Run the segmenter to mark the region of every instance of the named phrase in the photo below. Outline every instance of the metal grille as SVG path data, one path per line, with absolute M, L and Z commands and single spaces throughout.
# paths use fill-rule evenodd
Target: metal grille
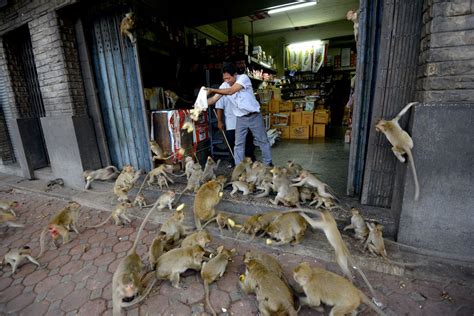
M 45 110 L 43 101 L 40 89 L 36 68 L 30 36 L 27 30 L 20 39 L 19 47 L 23 72 L 25 76 L 25 81 L 28 93 L 28 102 L 31 107 L 31 112 L 32 117 L 45 117 Z

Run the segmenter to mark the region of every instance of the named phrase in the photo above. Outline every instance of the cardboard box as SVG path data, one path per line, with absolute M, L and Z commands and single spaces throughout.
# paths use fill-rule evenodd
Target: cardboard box
M 289 139 L 290 137 L 290 127 L 288 126 L 274 125 L 271 127 L 276 129 L 276 130 L 281 132 L 280 138 L 281 137 L 283 139 Z
M 325 133 L 326 125 L 324 124 L 314 124 L 313 127 L 313 136 L 314 138 L 321 137 L 325 137 Z
M 313 125 L 313 117 L 314 115 L 313 111 L 303 111 L 301 115 L 302 115 L 302 125 Z
M 290 112 L 283 112 L 279 113 L 272 113 L 271 115 L 271 119 L 270 121 L 271 125 L 283 125 L 285 126 L 290 125 Z
M 329 120 L 329 111 L 327 110 L 322 110 L 318 109 L 314 111 L 314 124 L 328 124 Z
M 292 112 L 293 110 L 293 105 L 292 101 L 284 101 L 280 102 L 280 111 L 283 112 Z
M 302 123 L 302 112 L 291 112 L 291 116 L 290 121 L 291 121 L 291 125 L 301 125 Z
M 309 139 L 309 134 L 310 126 L 308 125 L 293 125 L 289 127 L 290 133 L 290 139 Z
M 280 105 L 280 101 L 272 99 L 269 104 L 269 112 L 272 113 L 276 113 L 280 112 L 279 105 Z

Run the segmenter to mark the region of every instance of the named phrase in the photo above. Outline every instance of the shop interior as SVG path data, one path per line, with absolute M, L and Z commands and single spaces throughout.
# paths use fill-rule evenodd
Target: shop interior
M 249 6 L 248 11 L 226 9 L 225 13 L 213 16 L 200 14 L 171 22 L 153 18 L 141 23 L 138 46 L 147 113 L 153 129 L 154 115 L 164 109 L 188 109 L 192 108 L 200 87 L 207 86 L 218 87 L 222 82 L 221 68 L 224 62 L 233 62 L 241 73 L 247 74 L 251 79 L 255 94 L 261 105 L 261 109 L 272 145 L 273 165 L 284 165 L 289 161 L 295 161 L 314 173 L 341 195 L 345 195 L 347 183 L 347 170 L 351 138 L 352 92 L 354 86 L 357 54 L 352 21 L 346 20 L 346 14 L 349 10 L 358 8 L 358 0 L 320 0 L 296 3 L 304 7 L 278 12 L 271 11 L 282 8 L 281 1 L 262 1 L 260 7 Z M 207 117 L 195 123 L 194 148 L 201 163 L 209 153 L 216 159 L 232 159 L 221 133 L 217 128 L 214 112 L 210 109 Z M 181 142 L 184 148 L 194 145 L 193 140 L 188 137 Z M 284 7 L 295 5 L 285 1 Z M 257 159 L 260 152 L 256 149 Z M 161 144 L 166 148 L 168 144 Z

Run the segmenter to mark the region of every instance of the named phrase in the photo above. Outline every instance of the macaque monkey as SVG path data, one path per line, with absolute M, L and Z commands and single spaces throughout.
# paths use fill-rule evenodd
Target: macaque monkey
M 116 207 L 111 213 L 104 221 L 99 224 L 92 226 L 86 226 L 86 228 L 97 228 L 102 226 L 106 224 L 111 219 L 113 219 L 116 226 L 123 226 L 123 225 L 131 223 L 131 219 L 128 216 L 128 210 L 134 206 L 130 203 L 124 202 L 121 203 L 119 203 Z
M 370 232 L 369 231 L 365 222 L 363 218 L 360 214 L 358 209 L 352 207 L 350 210 L 352 214 L 351 220 L 351 224 L 346 226 L 343 231 L 345 231 L 349 229 L 353 229 L 355 232 L 354 238 L 361 240 L 365 240 Z
M 292 161 L 288 161 L 287 166 L 287 173 L 290 178 L 291 178 L 298 175 L 303 169 L 301 165 Z
M 333 199 L 334 198 L 327 197 L 323 197 L 318 194 L 315 191 L 313 199 L 309 204 L 309 206 L 316 204 L 316 209 L 321 208 L 319 207 L 324 206 L 324 208 L 331 210 L 334 208 L 338 208 L 338 207 Z
M 159 175 L 157 179 L 158 185 L 160 188 L 161 191 L 163 188 L 164 187 L 169 188 L 167 180 L 163 175 Z
M 372 286 L 361 269 L 356 265 L 337 227 L 337 224 L 330 212 L 326 209 L 321 211 L 315 211 L 318 213 L 312 213 L 318 215 L 318 219 L 311 218 L 302 212 L 300 215 L 305 218 L 309 225 L 311 225 L 313 229 L 319 229 L 323 231 L 328 241 L 335 251 L 336 262 L 339 266 L 347 278 L 352 281 L 353 276 L 349 268 L 349 264 L 359 273 L 368 287 L 375 301 L 376 296 Z
M 261 314 L 266 316 L 273 315 L 297 315 L 297 312 L 294 308 L 293 294 L 287 285 L 277 274 L 270 270 L 257 260 L 249 260 L 245 263 L 246 267 L 245 274 L 240 276 L 240 285 L 242 289 L 246 294 L 255 293 L 258 303 L 258 307 Z
M 157 235 L 153 240 L 151 245 L 149 249 L 148 258 L 150 269 L 151 270 L 155 270 L 156 264 L 156 263 L 161 255 L 165 252 L 165 248 L 167 243 L 165 237 L 165 235 L 159 234 L 157 234 Z
M 354 38 L 355 36 L 356 45 L 358 42 L 358 38 L 359 20 L 359 14 L 357 10 L 349 10 L 346 15 L 346 19 L 353 22 Z
M 160 229 L 161 234 L 165 235 L 165 239 L 168 243 L 172 245 L 176 243 L 180 239 L 186 235 L 187 231 L 187 227 L 183 223 L 185 215 L 184 212 L 177 210 L 163 223 Z
M 201 221 L 206 221 L 210 219 L 215 216 L 215 206 L 219 203 L 223 196 L 222 187 L 220 183 L 214 180 L 211 180 L 201 186 L 195 196 L 193 209 L 195 224 L 197 229 L 201 229 Z
M 211 235 L 205 230 L 201 230 L 193 233 L 189 235 L 184 238 L 181 244 L 181 247 L 188 247 L 196 245 L 200 245 L 203 249 L 207 249 L 207 245 L 212 241 Z
M 188 121 L 186 122 L 185 122 L 181 128 L 182 129 L 187 131 L 187 133 L 190 133 L 194 131 L 194 126 L 193 122 L 189 121 Z
M 24 227 L 24 225 L 13 222 L 14 221 L 17 219 L 16 216 L 9 211 L 0 210 L 0 224 L 9 227 L 14 227 L 19 228 Z
M 160 176 L 164 177 L 167 180 L 172 183 L 174 183 L 174 181 L 170 178 L 169 178 L 167 174 L 166 167 L 168 165 L 163 164 L 155 168 L 148 173 L 147 177 L 149 177 L 148 184 L 149 185 L 153 184 L 155 181 L 155 177 L 158 181 Z M 145 177 L 145 179 L 144 182 L 146 179 Z
M 171 158 L 177 154 L 182 155 L 184 154 L 185 150 L 182 148 L 178 149 L 177 153 L 172 153 L 170 156 L 166 157 L 164 152 L 162 149 L 155 140 L 150 140 L 149 142 L 150 148 L 154 155 L 152 156 L 153 160 L 167 160 Z
M 203 173 L 201 181 L 202 182 L 204 183 L 210 180 L 212 180 L 216 178 L 216 174 L 215 173 L 218 168 L 219 164 L 220 164 L 220 160 L 217 161 L 217 163 L 213 160 L 211 156 L 208 156 Z
M 17 201 L 10 201 L 0 200 L 0 210 L 7 212 L 9 212 L 16 217 L 17 215 L 14 210 L 19 204 Z
M 140 194 L 142 193 L 138 194 L 137 195 L 134 200 L 133 205 L 135 206 L 139 206 L 141 208 L 147 207 L 148 205 L 145 197 L 144 194 Z
M 244 255 L 243 261 L 246 265 L 250 260 L 255 260 L 259 262 L 269 270 L 276 274 L 281 279 L 285 280 L 283 269 L 281 265 L 277 259 L 273 256 L 259 251 L 255 251 L 254 250 L 250 251 L 247 251 Z
M 278 205 L 280 201 L 286 206 L 299 206 L 299 193 L 297 188 L 292 185 L 290 185 L 290 181 L 287 176 L 287 172 L 285 168 L 280 168 L 276 167 L 272 169 L 273 177 L 273 188 L 277 193 L 276 197 L 269 201 L 274 205 Z
M 237 181 L 244 171 L 248 170 L 246 169 L 250 170 L 252 163 L 252 159 L 249 157 L 245 157 L 236 167 L 235 165 L 233 172 L 232 171 L 231 181 Z
M 283 245 L 291 242 L 294 244 L 300 243 L 304 236 L 305 232 L 307 228 L 307 223 L 305 219 L 298 214 L 292 212 L 290 213 L 285 213 L 278 217 L 272 222 L 269 225 L 266 229 L 266 233 L 273 239 L 277 240 L 277 242 L 273 242 L 271 239 L 267 239 L 267 244 L 277 245 Z
M 256 187 L 258 190 L 262 190 L 265 191 L 261 193 L 256 195 L 257 198 L 265 197 L 269 195 L 273 187 L 273 184 L 271 180 L 269 179 L 263 179 L 262 183 Z
M 0 265 L 9 264 L 12 268 L 12 270 L 11 274 L 14 275 L 18 267 L 19 266 L 23 263 L 24 259 L 28 259 L 31 263 L 36 264 L 40 268 L 40 264 L 31 256 L 31 250 L 29 246 L 23 246 L 25 247 L 10 250 L 10 251 L 6 253 L 0 261 Z
M 243 232 L 247 234 L 251 234 L 253 235 L 251 239 L 253 239 L 255 236 L 256 235 L 255 228 L 258 224 L 258 220 L 261 215 L 262 214 L 254 214 L 246 219 L 242 227 L 237 234 L 236 238 L 238 238 L 241 232 Z
M 200 271 L 201 265 L 205 252 L 203 248 L 197 244 L 193 246 L 173 249 L 161 255 L 156 264 L 156 275 L 158 279 L 167 279 L 171 282 L 173 287 L 177 288 L 181 288 L 179 284 L 180 280 L 180 274 L 189 269 Z
M 405 158 L 403 155 L 406 153 L 410 162 L 414 180 L 415 190 L 415 194 L 414 198 L 416 202 L 419 197 L 419 184 L 416 172 L 416 170 L 412 153 L 413 145 L 414 147 L 413 141 L 409 134 L 401 128 L 398 122 L 402 115 L 404 115 L 413 105 L 419 102 L 411 102 L 404 107 L 397 115 L 396 117 L 389 121 L 383 120 L 379 120 L 375 127 L 378 132 L 383 132 L 392 146 L 392 150 L 394 154 L 400 162 L 405 163 Z
M 215 316 L 217 315 L 210 301 L 209 296 L 209 285 L 218 279 L 222 277 L 226 270 L 228 262 L 232 260 L 232 256 L 235 252 L 235 249 L 228 250 L 224 249 L 224 245 L 217 248 L 218 255 L 207 262 L 203 262 L 201 270 L 201 277 L 203 281 L 204 285 L 205 292 L 206 302 L 213 315 Z
M 217 215 L 209 220 L 203 225 L 201 229 L 204 229 L 207 225 L 213 221 L 216 221 L 216 223 L 220 231 L 221 237 L 223 234 L 223 229 L 227 227 L 229 231 L 232 231 L 233 226 L 234 227 L 238 228 L 242 226 L 237 224 L 236 224 L 234 220 L 233 220 L 228 216 L 223 213 L 217 213 Z
M 135 183 L 142 174 L 142 170 L 135 171 L 134 167 L 130 165 L 125 165 L 122 171 L 116 180 L 113 189 L 114 193 L 118 198 L 118 202 L 129 202 L 127 194 L 133 187 Z
M 189 179 L 192 173 L 194 164 L 195 164 L 194 160 L 191 156 L 187 156 L 185 159 L 185 172 L 187 179 Z
M 108 180 L 114 180 L 120 175 L 120 171 L 114 166 L 111 165 L 104 168 L 96 170 L 86 170 L 83 172 L 83 176 L 86 182 L 85 186 L 85 190 L 87 190 L 91 187 L 91 183 L 95 180 L 107 181 Z
M 243 225 L 242 229 L 237 233 L 237 239 L 242 231 L 247 234 L 251 235 L 251 240 L 253 240 L 258 233 L 267 229 L 271 222 L 272 222 L 282 215 L 283 213 L 279 211 L 270 211 L 265 213 L 257 214 L 253 215 L 247 218 Z
M 128 307 L 140 302 L 148 295 L 156 281 L 154 279 L 143 292 L 142 275 L 142 262 L 136 251 L 139 240 L 144 227 L 152 213 L 160 206 L 159 197 L 142 222 L 133 245 L 126 256 L 120 261 L 113 275 L 112 286 L 113 316 L 120 316 L 122 307 Z M 124 298 L 133 298 L 133 301 L 126 303 L 122 302 Z
M 313 191 L 310 189 L 306 187 L 299 187 L 299 192 L 300 200 L 302 203 L 306 203 L 307 200 L 312 200 L 313 195 Z
M 318 195 L 324 198 L 330 198 L 335 199 L 335 197 L 330 193 L 326 191 L 327 189 L 327 184 L 324 183 L 318 179 L 312 174 L 308 171 L 306 170 L 302 170 L 298 178 L 292 180 L 292 181 L 297 182 L 290 185 L 292 187 L 299 187 L 304 185 L 308 185 L 309 186 L 317 189 L 318 193 Z
M 49 232 L 54 245 L 57 249 L 56 240 L 61 236 L 63 244 L 69 243 L 69 232 L 72 228 L 78 235 L 79 232 L 76 226 L 78 220 L 80 204 L 71 200 L 65 207 L 55 214 L 41 233 L 40 238 L 40 252 L 37 258 L 39 258 L 43 255 L 45 248 L 45 241 L 46 233 Z
M 235 181 L 228 183 L 232 185 L 232 190 L 230 194 L 232 196 L 234 196 L 235 193 L 239 191 L 241 191 L 243 194 L 245 196 L 250 194 L 250 190 L 249 185 L 247 182 L 239 180 L 240 181 Z M 243 177 L 239 178 L 242 179 L 242 178 Z
M 196 193 L 199 189 L 200 188 L 201 180 L 203 172 L 201 167 L 199 163 L 194 163 L 193 167 L 192 172 L 189 178 L 188 177 L 187 185 L 179 195 L 177 199 L 177 201 L 179 201 L 184 193 L 188 191 L 192 191 Z
M 294 269 L 293 274 L 294 279 L 303 289 L 306 297 L 299 297 L 301 305 L 306 305 L 316 309 L 319 313 L 324 313 L 324 309 L 321 304 L 333 306 L 329 315 L 355 315 L 358 306 L 362 303 L 367 305 L 379 315 L 385 315 L 378 307 L 373 304 L 367 296 L 353 285 L 350 281 L 332 272 L 317 267 L 311 268 L 307 262 L 302 262 Z
M 375 256 L 380 256 L 387 261 L 393 264 L 404 267 L 413 267 L 420 266 L 420 263 L 406 263 L 394 261 L 388 258 L 384 243 L 383 234 L 382 232 L 383 226 L 379 224 L 371 223 L 366 223 L 368 228 L 370 232 L 364 246 L 364 251 L 368 248 L 371 254 Z
M 122 20 L 120 26 L 120 32 L 122 37 L 127 36 L 130 40 L 132 44 L 136 44 L 136 39 L 133 34 L 133 32 L 135 28 L 135 16 L 133 12 L 128 12 Z

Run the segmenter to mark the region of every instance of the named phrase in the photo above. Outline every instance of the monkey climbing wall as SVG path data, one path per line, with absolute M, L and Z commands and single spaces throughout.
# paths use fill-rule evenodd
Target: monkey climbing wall
M 115 14 L 107 16 L 97 17 L 90 24 L 91 46 L 93 64 L 100 104 L 112 164 L 120 168 L 129 163 L 136 168 L 151 170 L 150 150 L 147 143 L 148 135 L 142 97 L 142 88 L 137 59 L 137 51 L 126 37 L 121 38 L 119 30 L 123 14 Z

